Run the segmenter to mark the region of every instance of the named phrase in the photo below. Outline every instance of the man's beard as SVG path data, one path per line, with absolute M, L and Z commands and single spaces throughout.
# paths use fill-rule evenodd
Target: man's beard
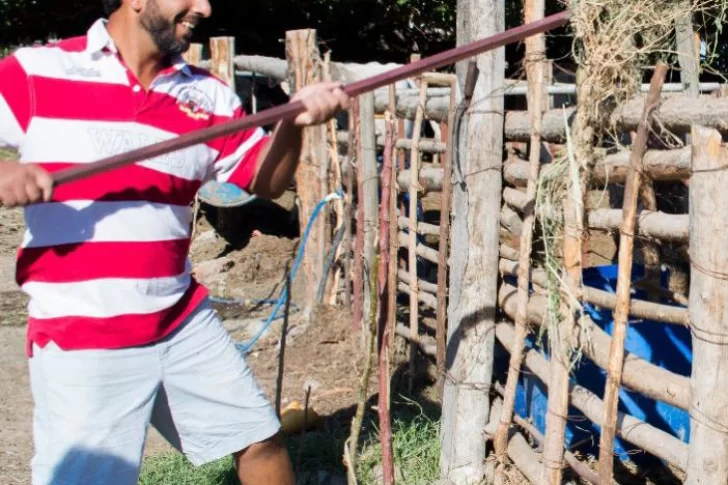
M 147 10 L 141 19 L 142 26 L 148 31 L 160 52 L 166 55 L 176 55 L 184 53 L 188 49 L 190 44 L 189 40 L 181 39 L 177 38 L 176 33 L 177 20 L 170 21 L 162 16 L 159 10 L 156 0 L 149 0 L 147 4 Z

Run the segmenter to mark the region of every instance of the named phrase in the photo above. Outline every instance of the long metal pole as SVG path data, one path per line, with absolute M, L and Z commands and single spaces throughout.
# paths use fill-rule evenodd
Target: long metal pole
M 74 181 L 136 162 L 152 158 L 174 151 L 182 149 L 253 127 L 272 124 L 284 119 L 291 119 L 303 112 L 305 108 L 299 100 L 258 112 L 240 119 L 227 122 L 208 128 L 192 132 L 167 140 L 106 158 L 87 164 L 77 166 L 57 172 L 53 176 L 55 186 Z M 371 77 L 344 86 L 345 93 L 353 97 L 419 74 L 449 65 L 472 56 L 512 43 L 521 41 L 530 36 L 557 28 L 566 24 L 571 16 L 570 11 L 566 10 L 540 20 L 526 24 L 474 42 L 454 48 Z

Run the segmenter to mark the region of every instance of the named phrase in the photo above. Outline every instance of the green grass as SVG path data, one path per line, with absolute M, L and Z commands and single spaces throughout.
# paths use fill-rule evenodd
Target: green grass
M 392 425 L 395 467 L 397 473 L 396 482 L 411 485 L 419 485 L 430 484 L 439 478 L 439 422 L 430 418 L 422 412 L 413 416 L 399 417 L 394 417 Z M 373 434 L 364 446 L 359 458 L 357 474 L 361 485 L 373 485 L 381 483 L 381 450 L 378 434 Z
M 0 146 L 0 159 L 8 159 L 13 160 L 17 158 L 17 153 L 15 150 L 5 147 Z
M 438 478 L 439 440 L 439 417 L 426 412 L 417 404 L 411 401 L 393 406 L 393 443 L 398 482 L 410 485 L 430 484 Z M 299 485 L 322 485 L 326 483 L 345 483 L 346 471 L 342 462 L 343 444 L 349 433 L 349 421 L 342 421 L 340 425 L 330 426 L 325 429 L 306 433 L 305 437 L 293 436 L 288 439 L 289 454 L 296 470 Z M 143 464 L 139 485 L 238 485 L 231 458 L 226 458 L 196 469 L 181 455 L 174 453 L 146 459 Z M 357 477 L 360 485 L 372 485 L 381 483 L 381 455 L 375 415 L 369 414 L 365 422 L 357 468 Z M 318 476 L 338 477 L 338 482 L 320 482 Z
M 234 468 L 232 458 L 228 457 L 207 465 L 197 468 L 193 467 L 182 454 L 174 452 L 172 453 L 146 459 L 143 464 L 139 481 L 139 485 L 239 485 Z

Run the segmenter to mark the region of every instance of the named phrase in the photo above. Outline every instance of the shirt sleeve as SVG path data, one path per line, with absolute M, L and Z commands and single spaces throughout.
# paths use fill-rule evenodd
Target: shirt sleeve
M 30 119 L 31 106 L 29 81 L 25 70 L 14 55 L 0 60 L 0 146 L 20 147 L 25 137 Z
M 248 191 L 255 175 L 258 157 L 262 149 L 270 138 L 260 126 L 248 129 L 236 132 L 226 136 L 221 145 L 221 150 L 212 168 L 212 178 L 218 182 L 233 184 Z M 246 114 L 237 95 L 232 95 L 229 102 L 233 114 L 232 119 L 236 120 L 244 118 Z

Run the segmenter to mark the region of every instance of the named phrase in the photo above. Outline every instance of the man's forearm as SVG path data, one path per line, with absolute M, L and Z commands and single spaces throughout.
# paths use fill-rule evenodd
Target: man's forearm
M 273 199 L 280 197 L 292 182 L 299 162 L 302 144 L 302 128 L 295 126 L 292 122 L 283 120 L 276 128 L 268 144 L 261 152 L 258 160 L 256 174 L 251 189 L 253 193 L 263 198 Z

